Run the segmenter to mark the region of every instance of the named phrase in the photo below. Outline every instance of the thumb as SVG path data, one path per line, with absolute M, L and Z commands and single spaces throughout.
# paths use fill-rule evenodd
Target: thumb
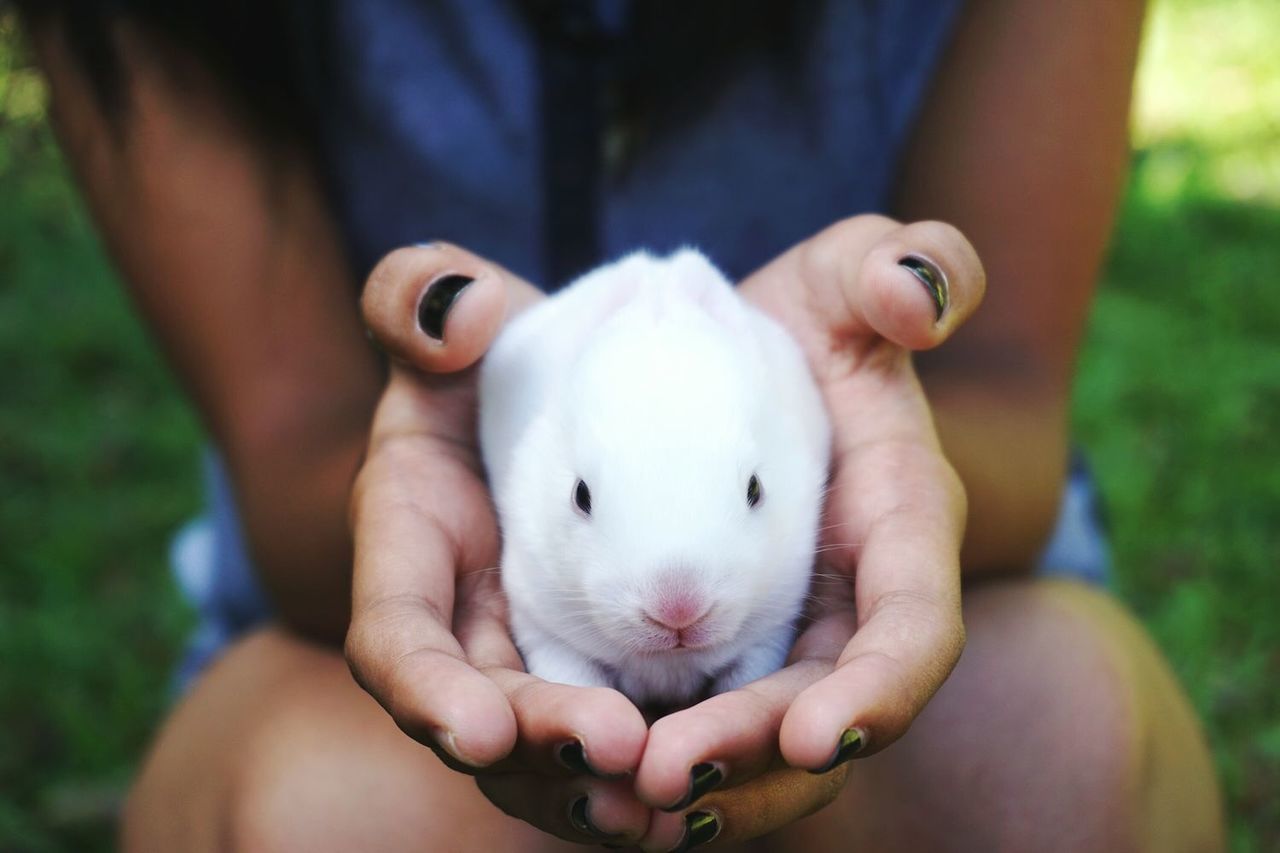
M 788 251 L 741 284 L 745 295 L 796 332 L 817 327 L 826 329 L 834 339 L 849 340 L 879 336 L 912 351 L 938 346 L 973 313 L 985 292 L 985 275 L 975 250 L 957 229 L 944 223 L 927 221 L 903 225 L 880 215 L 862 215 L 840 221 Z
M 523 280 L 500 267 L 452 244 L 436 243 L 398 249 L 385 256 L 371 272 L 360 301 L 365 324 L 376 341 L 393 356 L 425 372 L 446 373 L 460 371 L 475 363 L 484 353 L 506 320 L 538 299 L 539 292 Z
M 883 235 L 867 253 L 853 281 L 845 285 L 845 295 L 853 310 L 860 310 L 868 326 L 884 338 L 911 350 L 929 349 L 942 343 L 975 311 L 985 294 L 985 272 L 974 248 L 956 228 L 942 222 L 924 221 L 901 226 Z

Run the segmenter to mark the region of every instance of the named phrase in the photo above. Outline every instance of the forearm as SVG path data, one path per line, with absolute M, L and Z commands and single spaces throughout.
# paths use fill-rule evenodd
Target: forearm
M 196 76 L 176 88 L 145 45 L 123 33 L 131 100 L 116 134 L 55 30 L 32 34 L 50 83 L 55 126 L 108 249 L 132 296 L 228 463 L 255 565 L 281 620 L 309 634 L 340 640 L 348 617 L 351 552 L 346 515 L 348 497 L 383 376 L 358 320 L 356 291 L 333 220 L 303 156 L 270 156 Z
M 352 547 L 347 516 L 350 490 L 366 446 L 367 432 L 362 426 L 303 444 L 285 439 L 280 446 L 239 447 L 227 454 L 239 501 L 239 508 L 259 578 L 277 616 L 284 624 L 310 637 L 337 644 L 342 641 L 350 614 L 350 584 Z
M 946 451 L 969 491 L 969 519 L 964 550 L 965 572 L 1029 569 L 1051 531 L 1061 493 L 1068 454 L 1067 418 L 1076 354 L 1123 185 L 1128 156 L 1127 129 L 1130 92 L 1142 20 L 1141 1 L 1093 0 L 1067 4 L 1022 0 L 972 0 L 962 12 L 954 43 L 943 61 L 906 156 L 895 212 L 903 219 L 941 219 L 959 227 L 976 247 L 986 269 L 988 286 L 983 306 L 945 347 L 918 360 Z

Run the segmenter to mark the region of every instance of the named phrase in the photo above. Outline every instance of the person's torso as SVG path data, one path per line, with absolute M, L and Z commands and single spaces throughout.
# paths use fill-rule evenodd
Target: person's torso
M 458 0 L 420 4 L 411 0 L 364 0 L 338 4 L 334 21 L 336 85 L 327 98 L 322 148 L 345 233 L 359 272 L 395 246 L 438 239 L 462 244 L 543 286 L 557 286 L 572 274 L 639 247 L 665 252 L 682 245 L 697 245 L 735 280 L 825 225 L 856 212 L 883 211 L 921 99 L 949 34 L 960 0 L 830 0 L 816 4 L 802 34 L 804 41 L 785 64 L 765 52 L 736 56 L 730 77 L 664 126 L 662 116 L 614 110 L 609 101 L 636 62 L 665 62 L 658 44 L 651 56 L 628 35 L 635 2 L 595 0 L 554 4 L 539 22 L 512 0 Z

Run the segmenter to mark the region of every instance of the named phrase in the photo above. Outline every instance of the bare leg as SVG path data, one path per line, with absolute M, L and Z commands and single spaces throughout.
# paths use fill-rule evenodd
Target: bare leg
M 354 683 L 340 654 L 311 646 L 277 630 L 265 630 L 242 640 L 210 671 L 164 725 L 130 797 L 124 820 L 124 849 L 135 851 L 358 851 L 581 850 L 500 813 L 479 792 L 471 778 L 448 769 L 431 752 L 403 735 L 383 710 Z
M 1131 619 L 1105 596 L 1072 584 L 1028 581 L 994 584 L 967 592 L 968 647 L 959 668 L 903 741 L 878 756 L 855 763 L 846 792 L 825 810 L 752 845 L 774 850 L 1105 850 L 1212 851 L 1221 845 L 1220 806 L 1208 756 L 1194 718 L 1161 659 Z M 578 850 L 499 813 L 479 794 L 471 780 L 442 766 L 429 751 L 400 734 L 381 709 L 353 683 L 340 657 L 269 630 L 237 644 L 165 724 L 131 798 L 124 824 L 128 850 Z
M 966 591 L 965 617 L 969 641 L 959 666 L 904 739 L 879 755 L 854 763 L 846 789 L 831 807 L 767 839 L 772 850 L 1037 851 L 1209 851 L 1222 849 L 1223 833 L 1219 791 L 1199 724 L 1162 658 L 1137 623 L 1107 595 L 1075 583 L 1034 580 L 996 583 Z

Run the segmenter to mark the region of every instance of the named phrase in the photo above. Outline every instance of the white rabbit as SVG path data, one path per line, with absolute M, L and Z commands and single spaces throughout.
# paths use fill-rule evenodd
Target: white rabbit
M 663 259 L 639 252 L 591 272 L 509 323 L 482 362 L 480 380 L 480 438 L 503 535 L 501 570 L 513 634 L 529 672 L 546 680 L 582 686 L 615 686 L 638 704 L 681 704 L 741 686 L 780 668 L 789 651 L 814 564 L 817 528 L 829 465 L 830 431 L 822 400 L 798 346 L 777 324 L 743 301 L 720 272 L 699 252 L 685 248 Z

